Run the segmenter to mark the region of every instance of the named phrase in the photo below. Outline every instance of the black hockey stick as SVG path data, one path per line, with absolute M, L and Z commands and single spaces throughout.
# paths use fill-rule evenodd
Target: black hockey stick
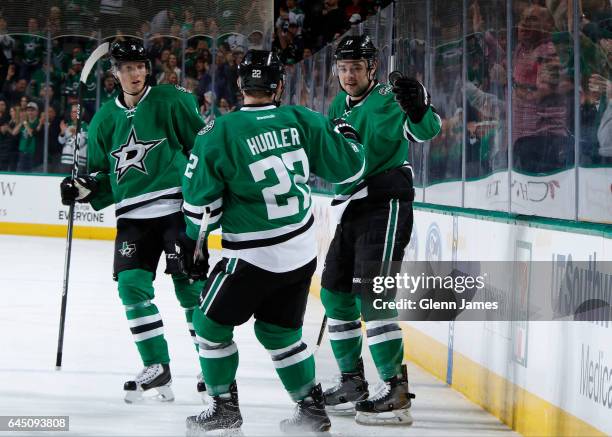
M 61 308 L 59 326 L 58 344 L 56 358 L 56 370 L 61 370 L 63 349 L 63 343 L 69 278 L 69 273 L 73 232 L 75 202 L 73 200 L 69 207 L 65 259 Z M 82 102 L 83 89 L 85 88 L 88 76 L 98 60 L 108 53 L 109 49 L 110 43 L 106 42 L 96 48 L 85 62 L 80 77 L 78 93 L 78 111 L 73 152 L 73 165 L 71 173 L 71 178 L 74 183 L 78 173 L 79 147 L 80 130 L 81 126 Z
M 324 335 L 327 323 L 327 317 L 328 316 L 324 315 L 318 337 L 314 352 L 316 352 L 320 346 Z

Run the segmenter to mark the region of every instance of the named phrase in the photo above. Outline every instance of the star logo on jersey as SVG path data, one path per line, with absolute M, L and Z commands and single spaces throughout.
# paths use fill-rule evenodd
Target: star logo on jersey
M 145 163 L 146 157 L 151 150 L 163 142 L 165 138 L 156 140 L 146 141 L 142 141 L 137 138 L 134 127 L 132 127 L 126 143 L 121 146 L 110 154 L 116 159 L 115 168 L 115 172 L 117 175 L 117 183 L 123 178 L 129 169 L 134 169 L 148 175 Z
M 136 251 L 136 249 L 135 244 L 128 244 L 125 240 L 122 244 L 122 247 L 117 251 L 121 254 L 120 255 L 124 257 L 131 258 L 132 256 Z

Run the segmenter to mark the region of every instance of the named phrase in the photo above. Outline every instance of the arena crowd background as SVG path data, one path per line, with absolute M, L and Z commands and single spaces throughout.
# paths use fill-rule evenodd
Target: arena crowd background
M 371 34 L 381 54 L 378 77 L 383 82 L 392 68 L 417 77 L 426 85 L 443 120 L 442 133 L 432 142 L 414 144 L 410 151 L 419 202 L 602 223 L 612 223 L 612 80 L 612 13 L 609 0 L 398 0 L 394 2 L 370 0 L 299 0 L 213 1 L 69 0 L 57 1 L 5 0 L 0 7 L 0 171 L 26 173 L 66 173 L 71 160 L 76 96 L 79 74 L 85 59 L 100 42 L 133 36 L 143 39 L 153 66 L 152 81 L 180 85 L 197 95 L 202 115 L 209 120 L 241 107 L 241 99 L 236 84 L 236 68 L 248 48 L 276 48 L 287 67 L 285 104 L 301 104 L 325 113 L 339 87 L 332 71 L 333 41 L 346 32 Z M 117 89 L 105 60 L 91 76 L 83 102 L 87 121 L 103 103 L 116 97 Z M 321 192 L 330 189 L 313 175 L 312 186 Z

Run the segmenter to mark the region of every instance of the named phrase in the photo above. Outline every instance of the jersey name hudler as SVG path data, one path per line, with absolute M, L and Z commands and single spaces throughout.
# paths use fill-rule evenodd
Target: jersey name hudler
M 100 183 L 99 191 L 90 204 L 97 210 L 115 203 L 116 218 L 132 218 L 139 219 L 160 217 L 180 211 L 182 202 L 181 176 L 187 163 L 187 155 L 204 123 L 199 114 L 195 97 L 181 88 L 170 85 L 159 85 L 147 89 L 137 106 L 131 109 L 124 106 L 119 98 L 104 104 L 94 117 L 89 128 L 88 169 Z
M 308 182 L 311 171 L 331 182 L 351 186 L 358 183 L 365 167 L 362 146 L 346 139 L 334 130 L 334 126 L 321 115 L 301 106 L 245 106 L 239 112 L 231 113 L 209 123 L 197 137 L 184 177 L 183 189 L 185 198 L 184 209 L 187 221 L 187 235 L 196 240 L 205 208 L 210 210 L 208 233 L 221 225 L 223 256 L 229 258 L 240 258 L 258 267 L 274 272 L 286 272 L 303 266 L 316 257 L 316 241 L 310 188 Z

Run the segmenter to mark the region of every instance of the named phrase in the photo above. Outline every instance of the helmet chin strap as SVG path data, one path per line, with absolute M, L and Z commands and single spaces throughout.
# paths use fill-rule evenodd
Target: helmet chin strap
M 136 96 L 143 92 L 145 89 L 147 85 L 146 80 L 145 83 L 141 89 L 137 92 L 135 93 L 131 93 L 123 89 L 123 92 L 131 96 Z

